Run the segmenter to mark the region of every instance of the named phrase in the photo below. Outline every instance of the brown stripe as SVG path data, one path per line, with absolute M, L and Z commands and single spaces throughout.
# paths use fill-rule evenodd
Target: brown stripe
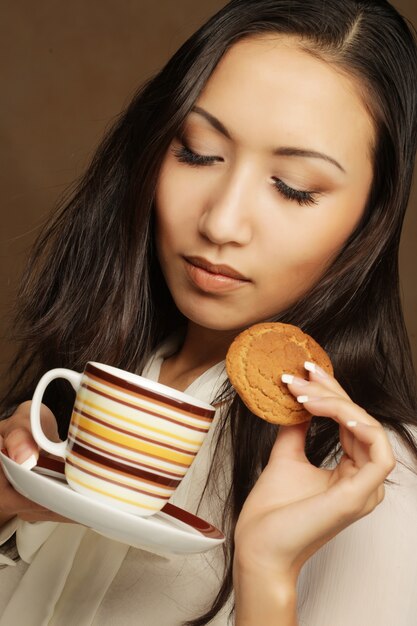
M 101 475 L 86 469 L 78 465 L 70 459 L 68 457 L 65 462 L 67 463 L 76 469 L 84 473 L 88 474 L 105 482 L 119 486 L 134 492 L 143 494 L 150 497 L 154 497 L 163 500 L 169 500 L 170 496 L 165 496 L 152 493 L 130 486 L 118 481 L 101 476 Z M 112 493 L 108 493 L 108 497 L 112 497 Z M 137 505 L 140 506 L 140 504 Z
M 126 462 L 133 463 L 135 467 L 140 468 L 138 467 L 145 468 L 153 473 L 156 468 L 141 461 L 140 463 L 133 461 L 133 460 L 117 454 L 112 451 L 104 450 L 97 446 L 92 443 L 83 440 L 82 448 L 86 447 L 91 448 L 96 451 L 101 455 L 105 454 L 110 456 L 110 458 L 116 460 L 120 460 L 122 464 L 126 464 Z M 180 482 L 183 476 L 183 472 L 179 474 L 165 469 L 158 468 L 167 478 L 172 477 L 172 479 Z M 78 445 L 76 440 L 70 434 L 69 439 L 73 446 Z M 62 465 L 62 469 L 56 470 L 57 471 L 62 471 L 64 474 L 64 464 L 57 460 L 57 466 Z
M 65 474 L 65 465 L 63 461 L 46 456 L 47 453 L 41 451 L 38 460 L 37 466 L 46 469 L 59 473 Z
M 166 403 L 166 405 L 203 417 L 213 419 L 215 411 L 214 409 L 206 409 L 171 397 L 159 392 L 154 392 L 144 388 L 139 383 L 134 384 L 102 370 L 96 367 L 91 363 L 87 363 L 85 370 L 88 374 L 114 385 L 123 390 L 136 393 L 158 401 Z
M 186 449 L 180 448 L 167 443 L 148 438 L 131 431 L 116 426 L 110 423 L 93 416 L 85 411 L 83 411 L 74 406 L 73 411 L 87 418 L 94 422 L 98 423 L 107 428 L 129 436 L 135 439 L 138 439 L 159 447 L 173 450 L 189 456 L 194 456 L 198 453 Z M 93 436 L 97 435 L 94 433 L 89 433 Z M 78 424 L 76 428 L 82 428 Z M 118 442 L 113 444 L 119 446 Z
M 223 533 L 208 522 L 191 513 L 184 510 L 168 502 L 163 507 L 161 511 L 169 516 L 182 522 L 194 528 L 206 536 L 219 539 L 224 539 Z M 48 469 L 52 469 L 64 475 L 64 462 L 50 458 L 41 450 L 38 460 L 38 466 Z M 4 454 L 8 454 L 5 450 Z
M 208 428 L 201 428 L 191 425 L 187 422 L 180 422 L 171 418 L 156 412 L 152 411 L 147 408 L 134 404 L 127 402 L 109 394 L 107 394 L 93 386 L 83 383 L 81 386 L 101 396 L 123 405 L 156 417 L 183 427 L 185 425 L 188 429 L 204 433 L 208 432 Z M 123 419 L 122 415 L 119 419 Z
M 101 467 L 106 467 L 122 475 L 129 477 L 137 477 L 145 481 L 158 486 L 162 485 L 171 488 L 177 487 L 181 481 L 172 479 L 146 471 L 136 467 L 132 467 L 107 458 L 107 457 L 97 454 L 75 442 L 71 450 L 71 454 L 75 454 L 77 457 L 84 458 L 93 463 Z
M 148 452 L 140 451 L 139 454 L 151 458 L 156 459 L 159 461 L 163 460 L 164 462 L 181 467 L 189 468 L 189 464 L 180 463 L 180 462 L 172 460 L 166 460 L 162 457 Z M 138 455 L 138 450 L 132 447 L 122 444 L 118 443 L 117 447 L 128 450 Z M 113 445 L 117 445 L 110 439 L 96 434 L 95 433 L 94 438 L 104 441 Z M 85 429 L 77 425 L 77 430 L 81 432 L 81 433 L 85 433 L 91 436 L 91 433 Z M 86 441 L 87 445 L 90 445 L 88 441 Z
M 192 412 L 181 409 L 176 407 L 170 406 L 155 394 L 156 398 L 151 400 L 153 404 L 166 410 L 175 410 L 176 413 L 204 422 L 210 425 L 214 416 L 208 417 L 202 416 Z M 127 393 L 127 390 L 115 384 L 109 382 L 105 382 L 98 377 L 87 372 L 86 377 L 91 380 L 107 387 L 109 387 L 120 393 Z M 151 401 L 145 396 L 147 395 L 136 392 L 128 391 L 129 395 L 144 401 L 143 400 Z
M 166 503 L 160 511 L 192 527 L 200 532 L 207 537 L 218 539 L 224 539 L 224 534 L 219 530 L 208 522 L 200 518 L 195 515 L 176 506 L 171 503 Z
M 41 450 L 39 454 L 37 465 L 36 467 L 39 468 L 44 469 L 62 474 L 62 476 L 65 480 L 65 465 L 64 461 L 55 460 L 49 457 Z

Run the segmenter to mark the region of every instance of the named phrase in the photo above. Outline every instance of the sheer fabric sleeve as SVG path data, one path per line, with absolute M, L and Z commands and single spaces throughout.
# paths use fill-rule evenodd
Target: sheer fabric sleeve
M 300 626 L 369 626 L 373 624 L 380 626 L 409 626 L 417 623 L 417 462 L 395 435 L 389 434 L 398 463 L 388 478 L 395 484 L 385 484 L 385 499 L 372 513 L 348 527 L 319 550 L 303 567 L 298 582 L 298 613 Z
M 14 565 L 17 560 L 21 559 L 26 563 L 31 563 L 36 554 L 58 525 L 57 522 L 40 521 L 38 522 L 26 522 L 16 517 L 11 520 L 0 529 L 0 568 L 10 565 Z
M 15 565 L 16 560 L 19 558 L 16 545 L 15 534 L 18 522 L 16 516 L 0 528 L 0 569 L 9 565 Z

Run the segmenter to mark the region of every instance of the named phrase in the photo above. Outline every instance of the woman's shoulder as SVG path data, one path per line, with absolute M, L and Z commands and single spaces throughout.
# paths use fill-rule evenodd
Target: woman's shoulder
M 396 483 L 398 480 L 402 485 L 406 479 L 407 484 L 412 485 L 417 488 L 417 453 L 412 449 L 412 445 L 407 439 L 414 443 L 417 450 L 417 425 L 406 425 L 405 427 L 408 437 L 401 436 L 397 431 L 392 428 L 387 428 L 386 431 L 389 439 L 397 462 L 395 467 L 387 479 Z

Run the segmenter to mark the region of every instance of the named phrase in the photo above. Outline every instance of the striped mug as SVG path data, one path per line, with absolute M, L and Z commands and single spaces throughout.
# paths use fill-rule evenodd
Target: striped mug
M 169 499 L 190 466 L 200 447 L 214 417 L 215 409 L 208 404 L 169 387 L 142 377 L 104 364 L 89 362 L 82 374 L 66 369 L 58 368 L 47 372 L 38 383 L 31 406 L 31 431 L 38 445 L 47 452 L 65 459 L 65 472 L 68 485 L 78 492 L 127 512 L 142 516 L 149 516 L 160 510 Z M 67 378 L 77 393 L 72 413 L 67 440 L 62 442 L 52 442 L 43 433 L 40 421 L 40 405 L 47 385 L 56 378 Z

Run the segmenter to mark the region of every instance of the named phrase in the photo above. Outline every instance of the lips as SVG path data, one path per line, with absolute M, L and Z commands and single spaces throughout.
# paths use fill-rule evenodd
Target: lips
M 201 257 L 193 257 L 185 257 L 185 260 L 192 265 L 205 271 L 215 275 L 227 277 L 235 280 L 248 282 L 250 280 L 233 268 L 227 265 L 221 265 L 213 264 Z
M 184 268 L 189 280 L 200 292 L 213 295 L 227 295 L 243 288 L 252 282 L 252 281 L 230 266 L 213 264 L 201 257 L 196 257 L 183 257 L 184 261 Z

